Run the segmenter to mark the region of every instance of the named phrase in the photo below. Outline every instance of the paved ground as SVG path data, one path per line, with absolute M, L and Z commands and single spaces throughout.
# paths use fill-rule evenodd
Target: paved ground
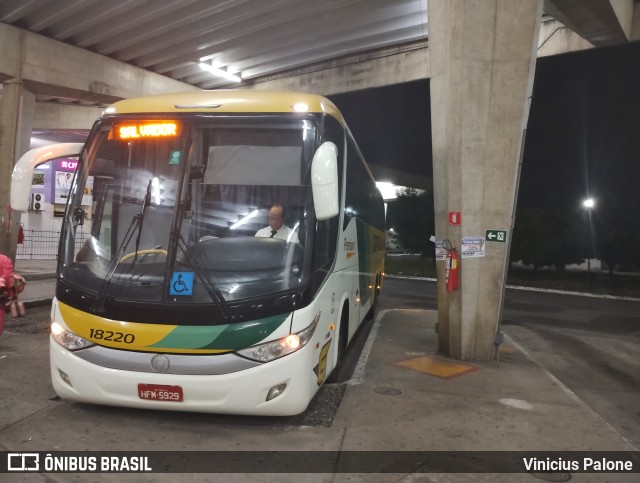
M 505 326 L 508 338 L 502 347 L 500 362 L 466 364 L 438 356 L 435 329 L 436 313 L 411 300 L 421 298 L 400 281 L 396 286 L 389 280 L 384 292 L 381 309 L 360 349 L 358 361 L 347 381 L 327 387 L 327 399 L 316 402 L 316 410 L 332 413 L 329 424 L 311 424 L 288 418 L 253 418 L 158 412 L 79 404 L 58 400 L 50 387 L 46 325 L 46 308 L 32 308 L 20 331 L 11 328 L 0 339 L 0 449 L 15 451 L 140 451 L 144 449 L 196 452 L 205 451 L 311 451 L 295 455 L 307 458 L 308 473 L 247 474 L 133 475 L 104 474 L 88 475 L 44 474 L 30 475 L 28 480 L 12 476 L 4 481 L 319 481 L 429 482 L 460 481 L 532 482 L 551 477 L 568 477 L 575 481 L 638 481 L 638 474 L 542 474 L 522 470 L 515 474 L 496 473 L 511 453 L 501 453 L 486 465 L 467 468 L 461 451 L 540 451 L 544 455 L 558 456 L 553 451 L 638 451 L 634 444 L 617 429 L 619 421 L 609 421 L 585 399 L 597 389 L 597 380 L 580 395 L 542 365 L 552 362 L 553 350 L 534 328 L 522 325 Z M 329 451 L 331 455 L 356 455 L 370 473 L 340 473 L 340 461 L 333 460 L 322 473 L 317 471 L 318 457 Z M 421 459 L 409 466 L 401 459 L 418 451 L 447 451 L 437 462 Z M 633 367 L 634 341 L 628 337 L 628 368 Z M 245 456 L 238 461 L 238 472 L 252 464 Z M 401 473 L 375 473 L 392 467 L 399 462 Z M 629 429 L 637 434 L 640 426 L 636 420 L 629 420 Z M 456 464 L 445 459 L 451 454 L 459 455 Z M 337 409 L 331 407 L 332 401 L 341 401 Z M 602 386 L 605 395 L 611 386 Z M 288 463 L 298 465 L 298 458 Z

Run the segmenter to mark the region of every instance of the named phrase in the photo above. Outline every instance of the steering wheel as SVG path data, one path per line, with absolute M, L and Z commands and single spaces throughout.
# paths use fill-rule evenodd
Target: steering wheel
M 126 254 L 119 261 L 120 264 L 138 255 L 140 256 L 155 255 L 162 255 L 167 256 L 167 251 L 163 249 L 153 248 L 155 249 L 148 249 L 140 250 Z

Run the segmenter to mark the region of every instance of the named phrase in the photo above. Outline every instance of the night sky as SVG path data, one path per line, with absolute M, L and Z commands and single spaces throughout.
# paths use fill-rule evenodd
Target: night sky
M 399 170 L 431 177 L 432 167 L 429 80 L 422 80 L 412 82 L 336 95 L 328 96 L 336 104 L 342 113 L 367 162 Z
M 519 203 L 524 206 L 538 206 L 570 213 L 580 209 L 581 201 L 589 195 L 596 199 L 597 208 L 610 209 L 615 205 L 621 210 L 636 211 L 628 220 L 639 222 L 638 209 L 640 205 L 640 62 L 640 42 L 630 44 L 544 58 L 538 61 L 521 178 Z
M 538 59 L 519 192 L 518 207 L 537 207 L 558 211 L 568 216 L 577 212 L 583 199 L 589 194 L 595 197 L 599 207 L 605 206 L 628 217 L 628 222 L 640 227 L 640 41 L 620 46 L 596 49 Z M 428 79 L 409 83 L 331 96 L 343 113 L 365 157 L 370 163 L 384 165 L 394 164 L 399 169 L 432 176 Z

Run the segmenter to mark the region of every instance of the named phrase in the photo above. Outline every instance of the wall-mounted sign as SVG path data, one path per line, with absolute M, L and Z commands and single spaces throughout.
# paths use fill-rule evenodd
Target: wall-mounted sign
M 507 239 L 507 230 L 501 230 L 487 229 L 485 236 L 487 242 L 493 242 L 506 243 Z
M 472 237 L 468 237 L 462 238 L 461 243 L 461 257 L 464 258 L 485 257 L 485 240 L 483 236 L 474 236 Z
M 55 171 L 55 186 L 54 203 L 65 204 L 67 201 L 71 187 L 73 175 L 71 172 Z
M 79 162 L 75 161 L 64 160 L 59 162 L 59 168 L 62 169 L 68 169 L 75 170 L 77 167 L 78 163 Z
M 36 187 L 40 188 L 44 187 L 45 183 L 45 174 L 44 172 L 40 172 L 36 170 L 33 174 L 32 177 L 32 187 Z
M 459 226 L 461 223 L 461 213 L 459 212 L 449 212 L 448 215 L 449 221 L 449 225 L 452 226 Z

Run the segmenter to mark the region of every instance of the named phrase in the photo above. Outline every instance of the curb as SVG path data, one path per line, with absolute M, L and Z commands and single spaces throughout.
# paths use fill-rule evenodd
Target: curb
M 28 281 L 26 282 L 32 281 L 52 279 L 56 279 L 57 275 L 56 272 L 45 272 L 31 273 L 27 271 L 18 271 L 18 273 L 24 277 Z
M 37 307 L 50 306 L 52 302 L 53 298 L 54 297 L 49 297 L 51 298 L 36 299 L 32 300 L 27 300 L 23 301 L 25 308 L 32 308 Z

